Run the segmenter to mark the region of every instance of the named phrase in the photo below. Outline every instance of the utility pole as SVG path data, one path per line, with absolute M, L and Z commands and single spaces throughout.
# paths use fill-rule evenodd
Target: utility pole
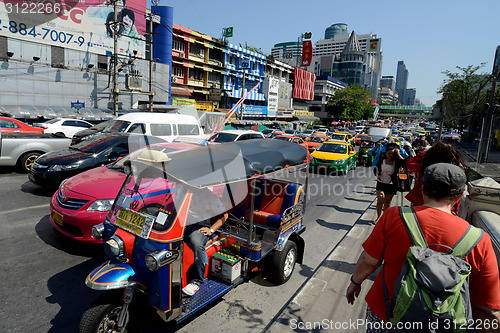
M 150 14 L 149 26 L 149 30 L 148 41 L 150 50 L 149 69 L 149 112 L 153 112 L 153 96 L 154 98 L 152 86 L 153 88 L 153 50 L 152 48 L 153 44 L 152 42 L 153 38 L 153 17 L 154 13 Z
M 113 60 L 113 101 L 114 113 L 113 111 L 114 116 L 118 116 L 118 67 L 117 69 L 118 63 L 118 36 L 120 24 L 118 22 L 117 1 L 114 1 L 114 11 L 113 34 L 114 45 Z
M 497 78 L 500 73 L 500 44 L 496 49 L 495 57 L 494 62 L 492 73 L 492 82 L 490 95 L 489 106 L 487 113 L 483 121 L 483 126 L 482 130 L 478 156 L 477 163 L 487 162 L 489 153 L 491 139 L 493 127 L 495 108 L 496 110 L 496 86 Z

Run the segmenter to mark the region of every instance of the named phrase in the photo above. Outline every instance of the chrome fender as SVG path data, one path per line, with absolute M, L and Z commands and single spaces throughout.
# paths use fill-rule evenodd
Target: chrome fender
M 145 291 L 147 290 L 145 282 L 138 272 L 135 271 L 129 264 L 113 263 L 107 261 L 92 271 L 86 278 L 85 282 L 88 287 L 95 290 L 102 290 L 119 289 L 127 287 L 139 288 Z

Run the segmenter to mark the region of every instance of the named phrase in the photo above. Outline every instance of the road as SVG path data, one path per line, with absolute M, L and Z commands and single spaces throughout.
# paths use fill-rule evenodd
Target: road
M 69 240 L 55 233 L 49 221 L 49 200 L 53 192 L 42 190 L 28 181 L 27 176 L 7 169 L 0 171 L 0 242 L 3 255 L 0 260 L 2 267 L 0 293 L 2 304 L 0 314 L 0 332 L 76 332 L 81 315 L 99 294 L 84 286 L 84 279 L 91 270 L 105 260 L 100 246 L 83 245 Z M 259 274 L 226 295 L 218 302 L 205 311 L 178 325 L 162 323 L 154 313 L 145 313 L 138 332 L 205 332 L 209 331 L 226 332 L 261 332 L 276 315 L 345 235 L 374 199 L 374 177 L 369 168 L 358 167 L 345 176 L 318 174 L 311 174 L 309 180 L 309 198 L 304 219 L 307 229 L 303 236 L 307 245 L 303 264 L 297 266 L 290 280 L 285 285 L 275 286 Z

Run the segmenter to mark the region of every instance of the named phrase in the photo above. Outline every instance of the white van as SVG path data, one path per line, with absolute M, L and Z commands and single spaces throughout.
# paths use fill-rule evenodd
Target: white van
M 205 138 L 203 131 L 199 124 L 197 118 L 191 115 L 187 115 L 174 113 L 140 112 L 135 112 L 121 115 L 115 120 L 123 122 L 121 132 L 135 133 L 156 136 L 170 142 L 179 137 L 183 137 L 201 140 Z

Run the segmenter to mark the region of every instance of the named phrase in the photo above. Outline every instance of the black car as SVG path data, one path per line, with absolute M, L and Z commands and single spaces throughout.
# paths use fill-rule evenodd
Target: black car
M 107 164 L 127 155 L 131 152 L 147 145 L 165 141 L 156 137 L 124 133 L 102 133 L 98 135 L 78 144 L 71 146 L 67 149 L 45 154 L 41 156 L 34 162 L 28 175 L 30 181 L 42 187 L 58 187 L 63 180 L 92 168 Z
M 127 129 L 130 124 L 130 121 L 116 120 L 109 120 L 100 123 L 90 128 L 76 132 L 72 138 L 71 145 L 74 145 L 103 133 L 112 132 L 123 132 Z

